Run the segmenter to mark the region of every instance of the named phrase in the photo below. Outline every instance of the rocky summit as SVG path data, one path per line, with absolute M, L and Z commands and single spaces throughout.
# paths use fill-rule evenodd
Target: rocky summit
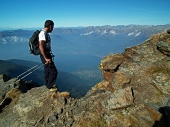
M 120 54 L 111 54 L 103 58 L 100 63 L 99 67 L 103 76 L 103 81 L 97 84 L 87 92 L 85 96 L 79 99 L 72 98 L 68 92 L 51 92 L 44 86 L 38 87 L 34 82 L 19 81 L 14 84 L 15 79 L 11 79 L 5 75 L 0 75 L 0 126 L 3 127 L 169 127 L 170 125 L 170 37 L 169 30 L 152 36 L 142 44 L 132 47 L 126 48 L 124 52 Z

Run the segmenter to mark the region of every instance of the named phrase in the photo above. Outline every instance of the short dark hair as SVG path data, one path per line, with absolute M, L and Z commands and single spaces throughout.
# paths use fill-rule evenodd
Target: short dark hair
M 54 22 L 51 20 L 46 20 L 44 24 L 44 27 L 50 27 L 48 26 L 52 25 L 54 26 Z

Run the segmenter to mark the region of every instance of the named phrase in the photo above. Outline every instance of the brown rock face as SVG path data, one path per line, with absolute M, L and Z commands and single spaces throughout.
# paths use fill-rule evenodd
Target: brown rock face
M 68 92 L 64 92 L 50 93 L 44 86 L 30 89 L 25 93 L 18 92 L 16 88 L 8 92 L 6 88 L 2 93 L 1 100 L 7 98 L 8 104 L 1 105 L 6 102 L 1 103 L 0 123 L 2 126 L 19 127 L 92 127 L 170 127 L 170 58 L 168 54 L 170 50 L 169 43 L 170 45 L 170 34 L 164 32 L 151 37 L 142 44 L 127 49 L 121 54 L 110 54 L 102 59 L 99 67 L 103 76 L 103 81 L 97 84 L 90 90 L 89 90 L 85 96 L 79 99 L 71 98 Z M 10 84 L 10 80 L 5 84 Z
M 102 72 L 104 79 L 110 83 L 115 92 L 112 94 L 115 95 L 117 90 L 119 90 L 131 87 L 132 91 L 132 95 L 134 96 L 134 105 L 143 104 L 150 105 L 148 106 L 144 106 L 145 112 L 148 112 L 151 120 L 154 124 L 154 121 L 159 121 L 158 118 L 161 119 L 161 115 L 158 111 L 160 107 L 169 106 L 168 102 L 169 98 L 170 90 L 169 92 L 170 87 L 169 78 L 170 74 L 169 72 L 170 64 L 169 60 L 170 60 L 169 56 L 170 48 L 169 43 L 170 45 L 170 35 L 166 33 L 161 33 L 151 37 L 142 44 L 135 46 L 131 48 L 127 48 L 122 54 L 112 54 L 104 57 L 100 64 L 100 68 Z M 156 114 L 159 114 L 157 118 L 158 119 L 154 119 L 155 115 Z M 138 119 L 144 115 L 135 117 Z M 150 113 L 151 110 L 156 113 Z M 138 109 L 139 112 L 143 110 Z

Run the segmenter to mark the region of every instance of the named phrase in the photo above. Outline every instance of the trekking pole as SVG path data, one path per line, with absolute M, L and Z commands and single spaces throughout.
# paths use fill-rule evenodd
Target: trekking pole
M 32 73 L 43 66 L 44 64 L 39 64 L 39 65 L 36 65 L 33 67 L 27 70 L 28 70 L 18 76 L 17 76 L 17 79 L 14 81 L 14 83 L 20 79 L 20 80 L 31 74 Z M 24 75 L 25 73 L 27 73 L 25 76 L 22 77 L 21 76 Z M 27 72 L 29 72 L 28 74 Z M 19 78 L 20 76 L 21 78 Z M 40 66 L 39 66 L 40 65 Z M 38 67 L 37 66 L 38 66 Z M 37 68 L 36 67 L 37 67 Z M 35 68 L 35 69 L 34 68 Z M 33 70 L 34 69 L 34 70 Z
M 42 64 L 37 64 L 39 65 L 36 65 L 24 72 L 17 76 L 16 78 L 18 78 L 28 72 L 40 65 Z
M 36 68 L 32 71 L 30 72 L 26 75 L 20 78 L 20 80 L 24 78 L 32 73 L 43 66 L 45 64 L 42 64 L 42 65 Z

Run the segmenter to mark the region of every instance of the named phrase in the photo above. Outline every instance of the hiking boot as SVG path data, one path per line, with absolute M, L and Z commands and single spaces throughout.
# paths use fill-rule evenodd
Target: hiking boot
M 53 87 L 48 90 L 51 92 L 57 92 L 57 87 L 54 85 Z

